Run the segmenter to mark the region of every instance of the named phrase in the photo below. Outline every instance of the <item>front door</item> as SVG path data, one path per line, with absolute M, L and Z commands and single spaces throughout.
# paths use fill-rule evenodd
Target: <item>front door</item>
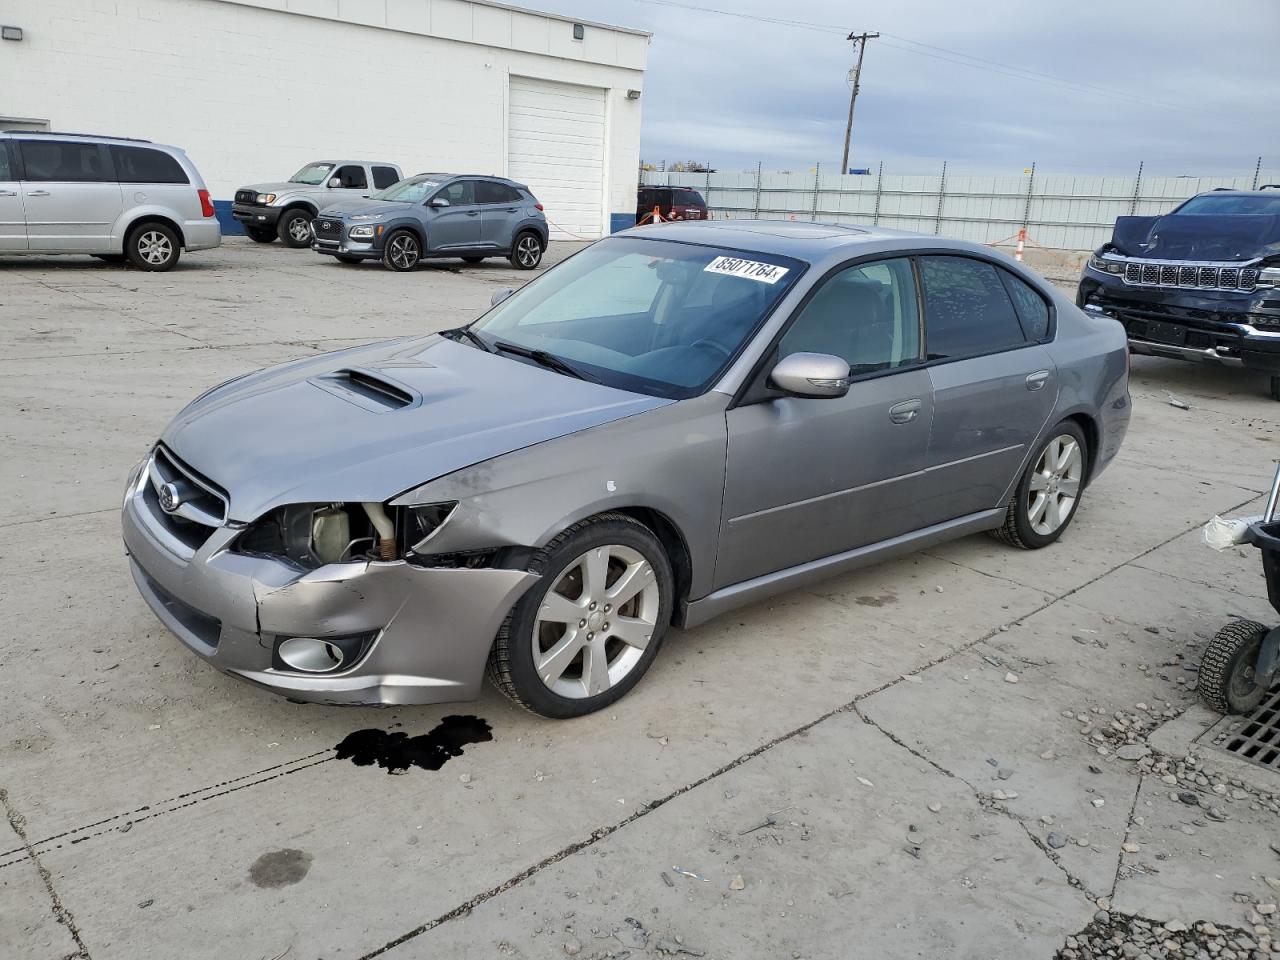
M 112 237 L 112 231 L 123 210 L 121 188 L 114 176 L 106 147 L 89 141 L 64 141 L 42 138 L 18 141 L 23 163 L 22 195 L 30 250 L 93 253 L 119 253 L 123 239 Z
M 931 524 L 998 507 L 1055 406 L 1058 390 L 1057 370 L 1042 341 L 1048 334 L 1048 308 L 1039 293 L 1004 269 L 980 259 L 952 256 L 927 256 L 920 259 L 926 337 L 935 406 L 928 458 L 927 496 L 920 504 Z
M 367 198 L 371 194 L 366 169 L 359 164 L 345 164 L 330 172 L 325 184 L 326 194 L 321 203 L 322 208 L 347 200 Z M 332 185 L 335 180 L 339 182 L 337 186 Z
M 28 250 L 21 186 L 16 175 L 16 158 L 11 158 L 9 151 L 13 149 L 7 144 L 0 141 L 0 253 Z
M 429 249 L 433 252 L 455 249 L 473 249 L 481 244 L 481 206 L 475 202 L 474 181 L 463 180 L 448 183 L 437 192 L 432 199 L 442 198 L 448 201 L 448 206 L 440 207 L 428 206 L 432 213 L 429 219 L 427 241 Z
M 918 306 L 910 259 L 898 258 L 848 266 L 821 282 L 777 342 L 767 367 L 795 352 L 835 354 L 849 362 L 853 382 L 846 397 L 831 399 L 804 399 L 780 395 L 736 407 L 727 413 L 728 445 L 725 492 L 715 579 L 717 588 L 902 534 L 918 527 L 916 504 L 927 451 L 934 403 L 929 372 L 921 364 Z

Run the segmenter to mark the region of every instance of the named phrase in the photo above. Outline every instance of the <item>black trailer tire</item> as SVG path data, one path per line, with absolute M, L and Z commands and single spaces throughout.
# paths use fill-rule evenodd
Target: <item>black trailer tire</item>
M 1266 695 L 1267 687 L 1257 681 L 1253 673 L 1263 638 L 1270 630 L 1262 624 L 1247 620 L 1236 620 L 1221 628 L 1207 647 L 1202 659 L 1197 680 L 1198 692 L 1207 705 L 1220 713 L 1248 713 L 1256 709 Z
M 527 569 L 541 577 L 515 604 L 498 631 L 487 666 L 487 677 L 513 702 L 544 717 L 559 719 L 581 716 L 602 709 L 620 699 L 641 679 L 657 655 L 669 625 L 674 601 L 674 579 L 669 557 L 655 533 L 637 520 L 624 514 L 606 513 L 571 524 L 533 557 Z M 549 658 L 541 666 L 546 673 L 554 651 L 563 647 L 568 654 L 545 680 L 540 674 L 535 645 Z M 629 631 L 642 623 L 644 647 L 638 652 L 619 639 L 625 622 Z M 557 605 L 546 602 L 557 587 L 574 580 L 581 591 L 575 600 L 559 592 Z M 583 619 L 576 624 L 549 614 L 543 623 L 544 611 L 553 611 L 562 604 L 570 604 L 571 620 L 581 611 Z M 592 591 L 592 554 L 603 558 L 597 582 L 604 592 Z M 555 625 L 563 623 L 564 633 L 556 636 Z M 611 610 L 606 601 L 612 598 L 618 607 Z
M 258 243 L 267 244 L 274 242 L 277 238 L 277 234 L 275 229 L 270 227 L 256 226 L 245 226 L 245 234 L 253 241 Z
M 287 246 L 293 248 L 301 248 L 309 246 L 311 242 L 311 225 L 312 214 L 305 208 L 297 207 L 286 211 L 280 216 L 277 226 L 277 234 L 280 240 Z

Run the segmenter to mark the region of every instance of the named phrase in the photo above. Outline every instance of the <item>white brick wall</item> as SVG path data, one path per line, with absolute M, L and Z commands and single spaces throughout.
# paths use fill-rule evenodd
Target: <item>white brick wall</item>
M 634 211 L 638 161 L 641 101 L 627 101 L 626 90 L 642 88 L 648 38 L 642 34 L 587 25 L 585 41 L 573 41 L 571 22 L 466 0 L 4 0 L 3 21 L 24 28 L 24 41 L 0 43 L 0 116 L 46 118 L 53 129 L 133 136 L 184 147 L 201 171 L 216 199 L 229 199 L 237 185 L 285 177 L 309 160 L 342 155 L 396 162 L 408 173 L 430 170 L 503 174 L 506 166 L 506 91 L 509 73 L 606 88 L 609 112 L 604 233 L 610 212 Z

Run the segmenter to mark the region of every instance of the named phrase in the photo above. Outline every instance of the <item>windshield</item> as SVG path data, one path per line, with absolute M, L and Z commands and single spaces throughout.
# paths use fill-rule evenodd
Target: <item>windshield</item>
M 325 181 L 329 171 L 333 169 L 334 163 L 318 162 L 306 165 L 291 177 L 289 182 L 311 185 L 318 185 Z
M 805 264 L 786 257 L 671 241 L 623 237 L 605 239 L 580 252 L 500 304 L 470 328 L 490 343 L 501 342 L 553 354 L 612 387 L 676 399 L 699 395 L 714 382 L 804 270 Z
M 1280 215 L 1280 191 L 1273 195 L 1255 195 L 1207 194 L 1192 198 L 1175 211 L 1178 215 L 1209 215 L 1222 216 L 1245 215 Z
M 404 179 L 389 187 L 372 195 L 370 199 L 385 201 L 396 201 L 416 203 L 424 202 L 435 190 L 439 185 L 439 181 L 418 176 Z

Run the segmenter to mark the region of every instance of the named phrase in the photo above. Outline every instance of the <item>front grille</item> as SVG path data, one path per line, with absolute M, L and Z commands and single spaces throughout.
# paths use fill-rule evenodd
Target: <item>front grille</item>
M 342 238 L 343 226 L 341 219 L 336 219 L 320 217 L 312 221 L 313 229 L 316 237 L 320 239 L 326 239 L 337 240 Z
M 1139 286 L 1170 287 L 1238 292 L 1250 292 L 1255 289 L 1259 273 L 1258 268 L 1223 264 L 1203 265 L 1173 261 L 1125 260 L 1123 278 L 1126 284 Z M 1109 255 L 1109 259 L 1116 259 L 1114 255 Z
M 235 202 L 249 204 L 256 204 L 257 192 L 250 190 L 237 190 L 234 197 Z

